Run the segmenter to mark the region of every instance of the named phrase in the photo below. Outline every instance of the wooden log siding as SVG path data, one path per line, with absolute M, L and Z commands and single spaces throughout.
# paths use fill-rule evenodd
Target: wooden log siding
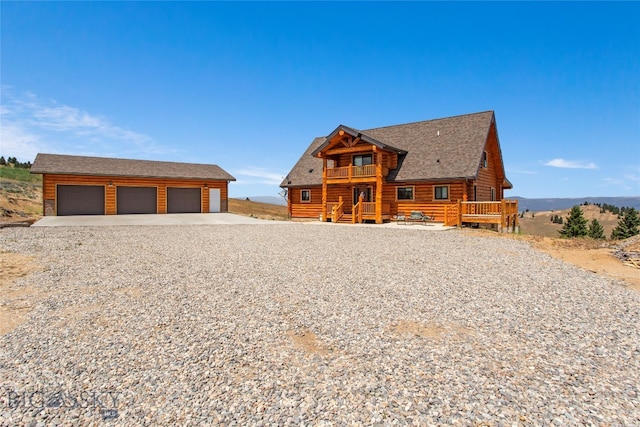
M 290 212 L 291 218 L 319 218 L 322 212 L 322 186 L 307 186 L 305 187 L 294 187 L 290 188 L 288 194 Z M 301 190 L 310 190 L 310 202 L 301 202 Z
M 500 155 L 497 142 L 495 128 L 495 124 L 492 123 L 485 147 L 485 151 L 487 154 L 487 165 L 486 169 L 481 163 L 479 170 L 477 179 L 475 183 L 477 187 L 477 201 L 491 201 L 491 188 L 495 188 L 495 196 L 497 201 L 502 200 L 503 196 L 502 182 L 504 178 L 501 174 L 501 170 Z M 468 200 L 473 200 L 473 182 L 468 193 Z
M 43 208 L 46 213 L 47 201 L 53 201 L 53 206 L 56 206 L 56 185 L 100 185 L 105 186 L 105 215 L 115 215 L 117 211 L 116 200 L 116 187 L 121 186 L 158 187 L 157 200 L 157 213 L 164 214 L 167 210 L 167 187 L 201 188 L 201 204 L 202 212 L 209 212 L 209 189 L 214 188 L 220 189 L 220 209 L 222 213 L 228 211 L 228 181 L 214 180 L 190 180 L 155 178 L 147 178 L 112 176 L 91 176 L 71 175 L 43 174 Z
M 433 216 L 436 221 L 444 221 L 445 205 L 449 205 L 464 197 L 465 181 L 456 181 L 458 182 L 426 183 L 398 183 L 388 184 L 383 187 L 383 202 L 390 202 L 390 215 L 393 216 L 400 212 L 420 211 L 429 216 Z M 414 200 L 397 200 L 397 187 L 414 187 Z M 434 188 L 437 186 L 449 186 L 449 200 L 434 200 Z

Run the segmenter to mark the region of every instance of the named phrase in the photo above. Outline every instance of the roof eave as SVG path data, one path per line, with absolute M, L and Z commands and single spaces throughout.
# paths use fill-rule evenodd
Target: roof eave
M 314 157 L 318 157 L 318 154 L 324 150 L 330 143 L 332 138 L 336 136 L 341 130 L 347 133 L 353 137 L 356 137 L 367 143 L 374 145 L 379 148 L 384 150 L 391 151 L 395 152 L 399 154 L 405 154 L 406 151 L 397 148 L 386 144 L 359 131 L 353 128 L 348 127 L 343 125 L 339 125 L 336 129 L 327 136 L 325 142 L 322 144 L 315 150 L 310 154 Z
M 124 177 L 139 178 L 162 179 L 192 180 L 217 181 L 236 181 L 236 178 L 232 176 L 224 177 L 213 177 L 191 176 L 175 176 L 153 175 L 131 174 L 109 173 L 81 173 L 65 171 L 52 171 L 48 170 L 46 171 L 30 171 L 30 173 L 40 174 L 57 175 L 87 176 L 112 177 Z

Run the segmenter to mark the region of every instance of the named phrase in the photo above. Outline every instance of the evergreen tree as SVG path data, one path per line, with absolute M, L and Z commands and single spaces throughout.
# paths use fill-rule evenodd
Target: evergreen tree
M 624 214 L 620 217 L 617 225 L 612 232 L 611 239 L 625 239 L 632 236 L 640 234 L 640 218 L 637 211 L 633 208 L 626 209 Z
M 6 161 L 3 155 L 2 157 L 1 155 L 0 160 L 0 165 L 4 166 L 6 165 Z
M 594 239 L 605 239 L 604 228 L 595 217 L 589 225 L 588 232 L 588 236 Z
M 584 237 L 588 235 L 587 224 L 588 221 L 584 218 L 582 210 L 579 205 L 575 205 L 571 210 L 568 218 L 562 229 L 559 231 L 560 237 L 566 238 L 577 237 Z

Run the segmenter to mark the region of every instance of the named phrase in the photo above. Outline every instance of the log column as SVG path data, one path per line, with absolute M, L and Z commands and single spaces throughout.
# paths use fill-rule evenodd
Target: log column
M 373 152 L 376 159 L 376 179 L 375 212 L 375 224 L 383 224 L 382 211 L 382 171 L 382 152 L 380 152 L 376 146 L 373 146 Z
M 327 158 L 321 154 L 323 161 L 322 184 L 322 208 L 321 213 L 323 222 L 328 222 L 327 213 Z

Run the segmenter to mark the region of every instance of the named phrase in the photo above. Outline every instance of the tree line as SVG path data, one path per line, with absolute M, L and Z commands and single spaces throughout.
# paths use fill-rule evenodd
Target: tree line
M 566 238 L 579 237 L 590 237 L 594 239 L 605 239 L 604 228 L 595 217 L 590 223 L 585 217 L 579 204 L 572 208 L 562 229 L 559 231 L 560 237 Z M 625 239 L 640 234 L 640 217 L 634 207 L 632 207 L 620 210 L 618 222 L 617 226 L 613 229 L 610 238 L 613 240 L 618 240 Z
M 9 157 L 5 159 L 5 157 L 4 156 L 0 156 L 0 165 L 3 166 L 12 166 L 18 168 L 30 169 L 32 165 L 31 161 L 23 162 L 18 161 L 16 157 Z

